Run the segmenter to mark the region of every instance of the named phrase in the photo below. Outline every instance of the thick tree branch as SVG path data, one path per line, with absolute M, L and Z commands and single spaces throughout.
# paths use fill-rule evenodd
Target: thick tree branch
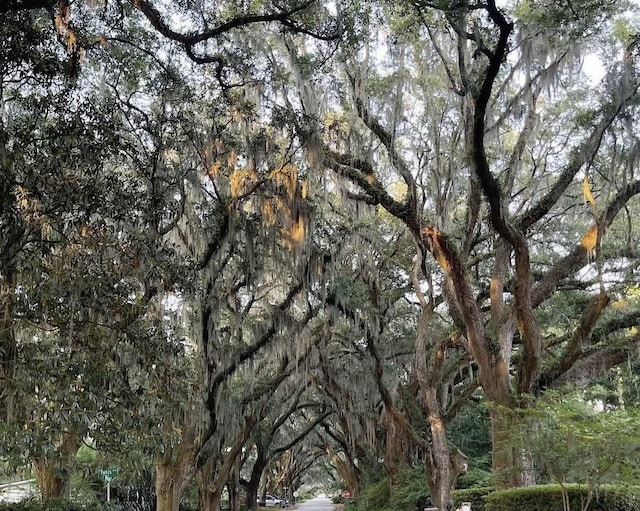
M 311 421 L 307 424 L 306 428 L 297 435 L 289 442 L 275 449 L 272 454 L 272 457 L 277 455 L 290 449 L 301 441 L 308 436 L 311 432 L 315 430 L 316 426 L 333 413 L 332 411 L 326 411 L 316 417 Z
M 581 323 L 574 333 L 558 362 L 553 368 L 540 377 L 540 386 L 545 387 L 562 375 L 568 372 L 576 363 L 579 359 L 585 346 L 589 344 L 589 340 L 593 332 L 597 321 L 609 302 L 608 296 L 604 293 L 600 293 L 594 298 L 582 317 Z
M 605 132 L 618 117 L 632 104 L 638 100 L 637 95 L 639 83 L 637 82 L 631 86 L 626 87 L 623 93 L 617 96 L 615 102 L 606 105 L 601 109 L 602 117 L 589 136 L 580 146 L 573 151 L 569 162 L 547 194 L 536 204 L 519 218 L 517 222 L 517 227 L 525 232 L 548 213 L 558 201 L 581 168 L 586 164 L 593 160 L 600 147 Z
M 590 245 L 586 244 L 583 237 L 583 241 L 577 246 L 566 256 L 558 261 L 532 288 L 532 303 L 534 308 L 538 306 L 550 297 L 559 282 L 572 275 L 589 262 Z M 599 224 L 604 232 L 609 227 L 619 212 L 630 199 L 640 193 L 640 181 L 636 181 L 619 191 L 600 218 L 598 224 L 591 227 L 591 230 L 598 229 Z
M 146 17 L 155 30 L 167 38 L 183 45 L 189 58 L 199 64 L 213 63 L 224 64 L 224 58 L 220 55 L 201 55 L 196 53 L 194 49 L 198 44 L 215 39 L 235 29 L 241 28 L 256 24 L 278 22 L 295 32 L 305 34 L 321 40 L 333 40 L 340 37 L 340 31 L 338 30 L 331 34 L 320 34 L 299 25 L 293 20 L 293 16 L 307 9 L 314 4 L 315 0 L 310 0 L 290 9 L 271 13 L 238 16 L 216 26 L 199 32 L 185 34 L 171 28 L 157 9 L 146 0 L 130 0 L 133 5 Z
M 372 166 L 368 162 L 342 154 L 333 151 L 325 147 L 324 152 L 326 156 L 325 161 L 326 165 L 339 175 L 342 175 L 361 188 L 370 198 L 367 202 L 371 204 L 378 204 L 382 206 L 394 216 L 401 219 L 405 218 L 408 210 L 406 205 L 398 202 L 389 195 L 375 176 Z
M 222 215 L 221 221 L 218 226 L 218 231 L 211 239 L 207 245 L 207 249 L 200 259 L 195 265 L 195 270 L 199 271 L 207 267 L 214 255 L 216 255 L 220 249 L 229 232 L 230 224 L 230 216 L 227 208 L 221 207 Z
M 624 346 L 616 345 L 590 353 L 585 353 L 584 357 L 579 359 L 571 368 L 564 373 L 557 376 L 555 379 L 548 381 L 549 387 L 559 387 L 563 385 L 570 384 L 576 385 L 580 387 L 584 387 L 612 368 L 624 363 L 630 359 L 637 359 L 640 353 L 640 335 L 637 335 L 625 342 Z
M 394 166 L 407 185 L 407 201 L 406 206 L 408 210 L 408 214 L 415 216 L 417 213 L 416 188 L 415 180 L 407 164 L 396 149 L 393 135 L 389 133 L 369 111 L 359 95 L 354 95 L 357 111 L 360 118 L 371 131 L 383 144 Z M 355 77 L 350 77 L 353 89 L 355 89 Z
M 516 231 L 507 221 L 505 217 L 502 192 L 497 181 L 490 170 L 486 154 L 484 141 L 485 133 L 485 118 L 494 83 L 506 54 L 507 44 L 513 25 L 506 21 L 495 5 L 495 1 L 490 0 L 487 7 L 490 16 L 499 28 L 499 39 L 485 75 L 481 88 L 475 100 L 475 109 L 473 123 L 473 158 L 475 170 L 487 201 L 489 202 L 492 224 L 500 236 L 504 238 L 517 250 L 521 240 Z
M 374 361 L 375 370 L 374 377 L 384 405 L 387 411 L 405 430 L 420 445 L 424 444 L 424 439 L 418 434 L 404 415 L 395 405 L 391 392 L 388 388 L 383 379 L 384 373 L 384 365 L 376 346 L 376 340 L 384 329 L 384 322 L 381 318 L 376 321 L 377 326 L 371 325 L 354 310 L 339 301 L 333 292 L 326 297 L 326 303 L 335 308 L 343 314 L 354 323 L 364 336 L 366 341 L 366 349 Z
M 488 14 L 499 30 L 498 41 L 490 59 L 480 91 L 476 98 L 473 129 L 473 154 L 474 168 L 490 208 L 491 222 L 497 233 L 513 247 L 516 261 L 516 276 L 515 305 L 519 326 L 525 340 L 525 350 L 518 376 L 518 393 L 531 392 L 538 376 L 542 344 L 540 333 L 535 319 L 530 295 L 531 275 L 529 248 L 523 233 L 510 224 L 505 216 L 503 194 L 497 181 L 490 170 L 485 149 L 485 125 L 486 111 L 491 97 L 493 86 L 506 55 L 508 40 L 514 24 L 508 22 L 496 6 L 494 0 L 489 0 L 487 4 Z

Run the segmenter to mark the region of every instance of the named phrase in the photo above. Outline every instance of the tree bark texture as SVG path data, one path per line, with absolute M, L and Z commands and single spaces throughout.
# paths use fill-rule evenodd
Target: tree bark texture
M 76 454 L 82 442 L 82 438 L 80 435 L 63 433 L 58 445 L 55 457 L 35 457 L 32 461 L 37 477 L 40 494 L 42 500 L 46 500 L 60 498 L 68 498 L 70 490 L 70 481 L 73 470 L 73 465 Z
M 41 458 L 33 458 L 33 464 L 37 477 L 39 490 L 42 500 L 65 498 L 69 497 L 71 471 L 68 467 L 61 465 L 59 462 Z
M 257 456 L 252 469 L 251 475 L 246 486 L 246 490 L 247 508 L 251 510 L 257 509 L 258 505 L 258 494 L 260 481 L 262 474 L 266 468 L 267 462 L 264 452 L 264 450 L 259 447 L 257 449 Z
M 192 476 L 197 454 L 191 443 L 184 440 L 176 451 L 174 457 L 167 455 L 156 462 L 156 478 L 155 482 L 156 494 L 156 503 L 157 511 L 178 511 L 183 492 Z M 189 448 L 185 445 L 190 444 Z
M 12 268 L 3 268 L 0 272 L 0 420 L 11 421 L 15 415 L 15 386 L 14 381 L 15 361 L 17 350 L 14 327 L 14 318 L 16 275 Z
M 398 481 L 398 476 L 402 467 L 407 465 L 408 458 L 408 454 L 411 443 L 405 427 L 397 420 L 396 416 L 385 411 L 384 414 L 384 421 L 386 432 L 386 441 L 384 463 L 385 469 L 390 479 L 392 487 L 395 487 Z
M 244 427 L 238 434 L 235 439 L 231 449 L 223 455 L 220 453 L 216 453 L 210 456 L 198 469 L 196 473 L 200 498 L 200 509 L 203 511 L 218 511 L 221 498 L 224 489 L 228 482 L 241 452 L 258 420 L 256 417 L 246 417 Z
M 215 468 L 216 460 L 211 456 L 198 470 L 196 477 L 198 485 L 198 491 L 200 499 L 200 507 L 201 511 L 217 511 L 219 507 L 221 497 L 224 486 L 225 485 L 215 481 L 220 476 L 215 473 Z

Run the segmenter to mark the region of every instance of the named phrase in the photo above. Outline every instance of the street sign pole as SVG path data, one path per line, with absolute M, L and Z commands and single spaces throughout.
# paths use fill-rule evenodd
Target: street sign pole
M 118 468 L 109 468 L 107 469 L 100 470 L 100 474 L 104 480 L 106 484 L 106 501 L 110 503 L 111 493 L 111 488 L 110 484 L 114 478 L 118 475 Z

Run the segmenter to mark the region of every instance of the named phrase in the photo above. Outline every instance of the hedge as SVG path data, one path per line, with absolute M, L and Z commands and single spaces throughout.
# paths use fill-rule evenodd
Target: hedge
M 537 486 L 494 491 L 485 497 L 485 506 L 478 511 L 563 511 L 562 487 L 558 485 L 541 485 Z M 640 487 L 634 486 L 602 486 L 593 498 L 588 507 L 588 511 L 640 511 Z M 571 511 L 581 511 L 583 503 L 587 497 L 587 488 L 583 485 L 564 485 L 568 496 Z M 478 510 L 472 504 L 472 511 Z
M 16 503 L 0 503 L 0 511 L 102 511 L 110 508 L 105 504 L 98 503 L 88 504 L 83 504 L 64 499 L 54 499 L 43 501 L 36 499 L 27 499 Z

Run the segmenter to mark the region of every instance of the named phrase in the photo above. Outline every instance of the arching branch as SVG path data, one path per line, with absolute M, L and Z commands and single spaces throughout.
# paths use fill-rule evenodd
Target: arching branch
M 534 307 L 538 306 L 550 297 L 554 290 L 557 284 L 576 272 L 587 264 L 589 260 L 589 249 L 582 241 L 569 254 L 558 261 L 532 288 L 532 303 Z M 594 225 L 591 229 L 597 229 L 599 224 L 602 228 L 604 232 L 610 226 L 619 212 L 629 200 L 640 193 L 640 181 L 635 181 L 620 191 L 613 199 L 605 211 L 600 217 L 598 224 Z

